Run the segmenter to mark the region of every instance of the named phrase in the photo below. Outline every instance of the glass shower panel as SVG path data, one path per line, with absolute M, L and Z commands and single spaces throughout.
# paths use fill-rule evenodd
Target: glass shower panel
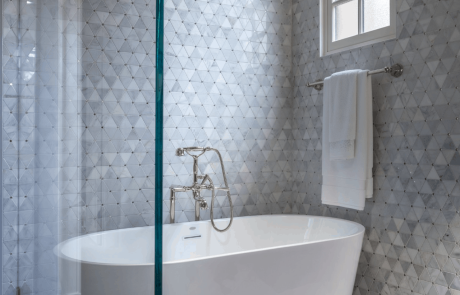
M 85 235 L 106 231 L 151 226 L 155 224 L 155 205 L 155 181 L 161 183 L 161 179 L 155 179 L 155 162 L 162 158 L 162 154 L 155 155 L 155 146 L 163 146 L 154 138 L 163 131 L 156 129 L 156 101 L 162 102 L 156 92 L 156 77 L 162 82 L 162 71 L 156 73 L 156 4 L 154 0 L 136 0 L 132 1 L 12 0 L 2 2 L 2 197 L 3 211 L 2 294 L 16 294 L 18 286 L 23 294 L 78 294 L 82 292 L 85 282 L 80 258 L 85 255 L 83 243 L 67 249 L 70 256 L 77 257 L 76 262 L 69 263 L 69 259 L 55 254 L 62 250 L 62 242 Z M 94 239 L 94 246 L 103 247 L 107 239 Z M 154 257 L 155 245 L 152 237 L 148 257 Z M 161 251 L 156 255 L 161 263 Z M 161 212 L 161 201 L 157 208 Z M 154 237 L 154 226 L 150 230 Z
M 115 231 L 119 233 L 132 228 L 147 227 L 146 235 L 149 239 L 149 251 L 143 263 L 152 263 L 155 252 L 155 206 L 156 96 L 156 8 L 155 0 L 144 0 L 124 1 L 108 0 L 103 2 L 83 0 L 82 10 L 83 28 L 81 33 L 84 46 L 82 60 L 89 65 L 82 67 L 84 80 L 89 89 L 95 90 L 83 100 L 92 100 L 95 107 L 91 107 L 94 117 L 91 121 L 97 134 L 94 139 L 98 149 L 93 151 L 94 165 L 97 170 L 95 182 L 100 190 L 96 195 L 101 197 L 94 204 L 92 214 L 98 218 L 98 231 Z M 154 279 L 153 267 L 147 271 L 153 271 L 149 275 Z M 100 244 L 107 242 L 102 239 Z
M 58 2 L 41 3 L 33 1 L 13 0 L 2 2 L 2 40 L 3 44 L 2 67 L 2 123 L 3 213 L 3 282 L 3 294 L 16 294 L 18 287 L 25 293 L 39 293 L 52 294 L 57 292 L 57 259 L 53 251 L 59 240 L 58 233 L 59 153 L 59 69 Z
M 3 33 L 2 37 L 4 45 L 3 66 L 3 83 L 7 83 L 8 88 L 4 87 L 2 106 L 10 105 L 9 114 L 15 114 L 15 120 L 3 121 L 3 135 L 15 134 L 16 145 L 17 171 L 17 179 L 4 174 L 6 182 L 16 181 L 16 207 L 6 206 L 10 212 L 4 212 L 4 217 L 18 215 L 15 221 L 18 239 L 16 244 L 4 239 L 4 257 L 8 247 L 17 253 L 17 280 L 3 281 L 3 293 L 14 295 L 18 286 L 22 293 L 60 294 L 59 277 L 59 261 L 53 250 L 60 241 L 79 235 L 78 216 L 80 202 L 78 193 L 80 188 L 78 153 L 81 149 L 77 143 L 80 136 L 78 118 L 80 116 L 77 105 L 78 64 L 77 27 L 77 4 L 67 1 L 53 1 L 15 0 L 3 2 Z M 13 274 L 14 263 L 3 261 L 3 274 Z M 11 159 L 12 149 L 3 150 L 3 158 Z M 3 188 L 9 188 L 4 182 Z
M 80 181 L 80 190 L 77 194 L 81 200 L 81 204 L 80 211 L 78 216 L 81 220 L 79 224 L 81 230 L 80 235 L 89 234 L 103 230 L 105 226 L 103 196 L 104 195 L 102 163 L 104 130 L 103 122 L 104 112 L 103 114 L 105 92 L 103 86 L 105 81 L 100 70 L 102 66 L 98 62 L 102 57 L 102 49 L 98 33 L 102 25 L 96 9 L 99 4 L 82 1 L 79 16 L 81 19 L 81 25 L 78 31 L 79 45 L 81 52 L 80 69 L 78 89 L 79 99 L 78 110 L 81 116 L 81 137 L 77 139 L 81 149 L 80 156 L 81 156 L 79 173 Z
M 1 2 L 1 8 L 2 48 L 0 49 L 2 54 L 2 102 L 1 106 L 2 116 L 2 159 L 1 163 L 2 173 L 2 257 L 2 294 L 14 294 L 19 284 L 18 272 L 19 268 L 19 176 L 19 101 L 20 90 L 19 81 L 20 37 L 18 33 L 19 27 L 19 18 L 17 12 L 17 2 Z
M 100 144 L 101 149 L 98 161 L 101 171 L 102 198 L 101 203 L 102 230 L 110 230 L 154 225 L 155 142 L 155 0 L 140 0 L 123 3 L 121 14 L 114 8 L 106 12 L 107 7 L 94 7 L 98 17 L 92 27 L 97 29 L 96 35 L 97 45 L 92 49 L 97 55 L 91 54 L 91 61 L 98 69 L 91 75 L 98 80 L 96 86 L 100 108 L 98 114 L 102 129 Z M 94 13 L 92 7 L 87 13 Z M 93 16 L 88 21 L 92 22 Z

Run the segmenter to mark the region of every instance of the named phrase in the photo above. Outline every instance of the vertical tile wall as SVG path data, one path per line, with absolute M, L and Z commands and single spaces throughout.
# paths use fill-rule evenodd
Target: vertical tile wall
M 77 110 L 81 115 L 81 129 L 78 139 L 81 145 L 81 157 L 78 161 L 80 168 L 78 172 L 81 178 L 74 195 L 68 201 L 72 209 L 67 213 L 74 214 L 80 225 L 71 227 L 79 230 L 76 235 L 98 231 L 139 226 L 153 225 L 154 191 L 154 115 L 155 63 L 155 2 L 150 0 L 124 1 L 82 1 L 78 44 L 81 48 L 81 74 L 79 74 L 79 93 L 81 97 Z
M 19 194 L 18 189 L 19 162 L 18 159 L 18 132 L 19 128 L 18 115 L 18 99 L 19 91 L 14 88 L 18 83 L 18 65 L 19 51 L 18 49 L 19 41 L 16 34 L 8 34 L 11 27 L 18 29 L 17 4 L 9 3 L 2 3 L 2 9 L 13 11 L 10 15 L 3 13 L 2 22 L 2 46 L 2 121 L 2 210 L 2 256 L 3 260 L 2 271 L 2 287 L 3 293 L 12 294 L 17 286 L 18 259 L 19 254 L 17 249 L 18 245 L 19 230 L 17 225 L 19 212 L 18 199 Z
M 154 144 L 155 2 L 148 0 L 128 0 L 41 1 L 5 0 L 3 4 L 3 38 L 2 161 L 3 238 L 3 294 L 15 294 L 15 286 L 20 286 L 23 294 L 58 294 L 57 265 L 52 249 L 60 241 L 78 235 L 104 230 L 153 225 Z M 291 109 L 291 23 L 290 1 L 167 1 L 165 7 L 165 66 L 165 199 L 171 183 L 188 184 L 191 180 L 191 159 L 174 157 L 174 149 L 181 146 L 199 145 L 216 147 L 222 152 L 232 193 L 236 216 L 290 212 L 290 190 L 287 184 L 290 176 L 289 153 L 292 143 L 290 119 Z M 184 194 L 178 202 L 176 217 L 179 222 L 193 220 L 193 204 Z M 204 173 L 220 173 L 217 158 L 206 155 L 199 169 Z M 224 196 L 218 196 L 216 217 L 228 216 L 229 208 Z M 165 201 L 165 222 L 169 221 L 169 202 Z M 214 175 L 215 181 L 221 181 L 221 175 Z M 202 218 L 210 218 L 207 211 Z
M 458 86 L 460 35 L 457 27 L 460 8 L 455 0 L 445 1 L 397 0 L 399 39 L 323 58 L 318 58 L 318 2 L 312 0 L 293 2 L 282 1 L 251 1 L 166 1 L 165 28 L 165 210 L 169 206 L 166 192 L 170 184 L 190 182 L 191 160 L 174 156 L 175 148 L 187 145 L 213 146 L 221 150 L 225 160 L 237 216 L 274 213 L 290 213 L 325 215 L 355 220 L 365 225 L 367 230 L 354 294 L 455 294 L 460 287 L 459 240 L 458 190 L 459 100 Z M 153 146 L 154 4 L 149 1 L 108 1 L 84 1 L 77 7 L 65 2 L 46 1 L 28 6 L 18 1 L 4 1 L 3 94 L 2 132 L 3 154 L 3 293 L 12 294 L 16 285 L 16 268 L 20 261 L 20 284 L 28 294 L 49 294 L 57 289 L 51 248 L 58 240 L 58 206 L 63 237 L 110 229 L 149 225 L 153 223 Z M 306 83 L 344 69 L 357 68 L 380 68 L 394 62 L 403 63 L 406 73 L 399 81 L 383 75 L 374 78 L 375 195 L 363 212 L 320 206 L 321 128 L 322 101 L 320 93 L 305 87 Z M 178 221 L 193 220 L 193 203 L 184 195 L 176 207 Z M 204 173 L 219 173 L 218 158 L 206 155 L 199 169 Z M 217 216 L 228 216 L 229 208 L 224 196 L 219 196 Z M 60 35 L 54 29 L 60 26 L 66 31 Z M 53 156 L 58 153 L 62 156 L 58 162 Z M 59 69 L 59 59 L 66 65 Z M 28 66 L 18 68 L 18 61 Z M 294 180 L 291 193 L 291 170 Z
M 289 212 L 289 193 L 285 187 L 289 177 L 288 152 L 288 138 L 292 136 L 289 123 L 291 84 L 291 23 L 290 4 L 274 1 L 239 2 L 165 1 L 165 115 L 164 196 L 165 222 L 169 222 L 169 185 L 174 184 L 191 184 L 191 158 L 179 158 L 174 155 L 175 148 L 195 145 L 216 147 L 222 152 L 232 193 L 236 216 L 256 214 Z M 81 220 L 80 234 L 103 230 L 140 226 L 153 225 L 154 191 L 154 64 L 155 12 L 154 1 L 117 1 L 84 1 L 82 5 L 81 38 L 82 49 L 81 62 L 81 118 L 82 162 L 80 191 L 72 197 L 72 210 Z M 178 222 L 194 220 L 194 205 L 188 195 L 178 195 L 176 218 Z M 216 183 L 221 176 L 217 158 L 207 155 L 201 158 L 201 173 L 216 174 Z M 219 196 L 217 204 L 216 217 L 228 217 L 229 209 L 225 196 Z M 202 218 L 209 219 L 209 211 L 205 211 Z
M 169 210 L 169 185 L 174 184 L 191 185 L 192 157 L 179 158 L 174 155 L 175 148 L 189 146 L 209 146 L 219 149 L 224 159 L 236 216 L 290 212 L 290 189 L 287 184 L 290 178 L 289 154 L 292 144 L 290 120 L 292 102 L 291 95 L 291 0 L 260 0 L 252 1 L 240 0 L 178 1 L 168 0 L 165 4 L 165 104 L 164 111 L 165 143 L 164 168 L 164 209 Z M 189 196 L 179 193 L 176 208 L 176 221 L 194 220 L 194 204 Z M 218 158 L 209 153 L 199 159 L 201 173 L 214 174 L 214 183 L 222 183 Z M 217 198 L 216 217 L 229 217 L 229 203 L 223 194 Z M 203 211 L 203 218 L 209 219 L 209 211 Z M 163 214 L 169 223 L 169 211 Z
M 460 94 L 458 90 L 460 71 L 460 60 L 458 55 L 460 50 L 460 2 L 456 0 L 396 0 L 397 10 L 397 39 L 321 58 L 318 54 L 319 42 L 319 8 L 317 0 L 294 0 L 293 5 L 293 41 L 294 109 L 293 131 L 295 142 L 292 171 L 294 178 L 292 210 L 293 214 L 325 215 L 357 221 L 367 227 L 354 290 L 355 295 L 374 294 L 460 294 L 460 184 L 460 155 L 458 150 L 460 143 Z M 365 211 L 359 211 L 321 205 L 321 145 L 322 123 L 322 93 L 305 86 L 309 82 L 341 70 L 358 68 L 377 69 L 397 62 L 403 64 L 406 71 L 401 79 L 395 79 L 387 75 L 373 76 L 374 156 L 374 197 L 366 202 Z
M 3 85 L 2 102 L 2 170 L 3 236 L 2 251 L 3 258 L 2 287 L 4 294 L 16 294 L 15 287 L 20 286 L 25 294 L 48 294 L 56 292 L 57 264 L 52 248 L 57 244 L 58 215 L 58 153 L 59 132 L 58 127 L 59 82 L 58 78 L 59 50 L 58 25 L 59 27 L 58 1 L 17 1 L 3 1 L 3 24 L 2 81 Z

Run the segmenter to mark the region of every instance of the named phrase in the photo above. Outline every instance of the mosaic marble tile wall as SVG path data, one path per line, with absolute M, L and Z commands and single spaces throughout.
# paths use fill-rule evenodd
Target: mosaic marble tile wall
M 146 106 L 153 97 L 154 54 L 148 56 L 154 49 L 154 20 L 155 8 L 145 2 L 103 1 L 22 1 L 4 1 L 3 17 L 3 103 L 2 107 L 3 181 L 3 294 L 16 294 L 16 287 L 21 286 L 21 294 L 58 294 L 58 265 L 52 251 L 59 241 L 88 232 L 145 225 L 153 210 L 153 204 L 143 211 L 135 209 L 149 202 L 141 197 L 143 193 L 148 194 L 153 186 L 145 181 L 149 174 L 153 179 L 153 161 L 145 156 L 151 149 L 153 136 L 147 134 L 147 126 L 154 120 L 154 114 Z M 137 134 L 142 134 L 143 145 Z
M 56 30 L 59 26 L 58 1 L 3 1 L 3 30 L 2 81 L 3 85 L 2 114 L 2 172 L 3 236 L 2 251 L 3 259 L 2 286 L 3 294 L 16 294 L 16 287 L 20 286 L 25 294 L 48 294 L 56 292 L 57 263 L 52 251 L 58 240 L 58 171 L 59 137 L 58 110 L 60 86 L 59 82 L 59 37 Z
M 3 98 L 2 102 L 3 218 L 3 294 L 15 294 L 15 288 L 20 285 L 22 294 L 58 294 L 58 269 L 52 249 L 60 241 L 78 235 L 104 230 L 153 225 L 154 191 L 154 75 L 155 1 L 143 0 L 28 1 L 3 1 Z M 287 184 L 290 177 L 289 153 L 293 140 L 290 119 L 292 113 L 291 48 L 291 2 L 263 1 L 167 1 L 165 5 L 165 154 L 164 159 L 165 223 L 169 222 L 169 184 L 190 184 L 192 163 L 189 158 L 174 157 L 175 147 L 195 145 L 214 146 L 222 152 L 237 216 L 290 212 L 290 189 Z M 194 205 L 186 195 L 181 195 L 176 208 L 176 222 L 193 220 Z M 223 180 L 216 156 L 202 156 L 201 172 L 211 174 L 217 184 Z M 216 218 L 229 216 L 229 206 L 224 196 L 218 196 Z M 205 211 L 201 219 L 209 219 L 209 211 Z
M 142 0 L 134 1 L 98 1 L 82 1 L 82 9 L 78 12 L 81 18 L 77 43 L 81 48 L 81 67 L 79 75 L 79 96 L 77 110 L 81 115 L 81 129 L 77 139 L 81 145 L 81 159 L 78 159 L 80 180 L 72 189 L 72 193 L 68 195 L 67 204 L 63 206 L 63 217 L 74 216 L 78 222 L 69 224 L 67 232 L 77 235 L 99 231 L 140 226 L 153 225 L 154 197 L 154 115 L 155 37 L 155 2 Z
M 189 146 L 209 146 L 219 149 L 223 156 L 234 207 L 235 216 L 290 212 L 290 188 L 287 184 L 290 179 L 289 154 L 293 143 L 290 122 L 292 112 L 291 51 L 291 0 L 260 0 L 252 1 L 240 0 L 180 1 L 167 0 L 165 4 L 165 94 L 164 120 L 165 134 L 164 177 L 164 209 L 169 210 L 169 184 L 192 184 L 192 157 L 180 158 L 174 155 L 175 148 Z M 200 158 L 200 173 L 210 173 L 217 184 L 223 184 L 218 158 L 210 153 Z M 176 205 L 176 221 L 182 222 L 194 220 L 194 203 L 189 196 L 178 194 L 179 199 Z M 229 217 L 230 207 L 225 195 L 217 197 L 215 217 Z M 202 212 L 202 218 L 209 219 L 209 210 Z M 164 211 L 165 221 L 169 223 L 169 211 Z
M 291 21 L 290 6 L 283 2 L 261 1 L 252 2 L 236 1 L 227 3 L 207 1 L 165 1 L 165 30 L 164 183 L 164 222 L 169 223 L 169 185 L 174 184 L 191 184 L 192 163 L 190 157 L 179 158 L 175 156 L 175 148 L 187 146 L 211 146 L 219 149 L 224 158 L 236 216 L 289 212 L 289 191 L 285 191 L 289 176 L 288 153 L 288 139 L 291 135 L 288 121 L 291 110 Z M 97 231 L 150 225 L 154 225 L 154 74 L 155 2 L 140 0 L 132 1 L 82 1 L 81 38 L 81 103 L 78 107 L 82 114 L 81 150 L 80 191 L 69 195 L 62 208 L 79 220 L 80 226 L 69 225 L 67 232 L 76 235 Z M 176 205 L 176 222 L 194 221 L 194 204 L 186 194 L 178 194 Z M 207 155 L 200 158 L 200 171 L 213 175 L 215 183 L 223 182 L 216 156 Z M 216 218 L 229 216 L 228 202 L 223 195 L 218 197 Z M 209 211 L 203 211 L 202 219 L 209 219 Z
M 367 227 L 354 290 L 354 295 L 391 294 L 431 294 L 435 295 L 460 294 L 460 184 L 460 155 L 458 150 L 460 143 L 460 94 L 458 90 L 460 71 L 459 51 L 460 47 L 460 0 L 396 0 L 397 10 L 397 39 L 321 58 L 318 54 L 319 42 L 319 8 L 317 0 L 294 0 L 293 5 L 293 39 L 294 111 L 293 132 L 295 139 L 292 172 L 295 178 L 292 207 L 293 214 L 304 214 L 330 216 L 357 221 Z M 321 205 L 321 145 L 322 123 L 322 93 L 304 86 L 309 82 L 346 69 L 378 69 L 397 62 L 405 66 L 404 76 L 396 80 L 388 75 L 373 76 L 374 156 L 374 197 L 366 202 L 364 211 L 347 210 L 342 208 Z

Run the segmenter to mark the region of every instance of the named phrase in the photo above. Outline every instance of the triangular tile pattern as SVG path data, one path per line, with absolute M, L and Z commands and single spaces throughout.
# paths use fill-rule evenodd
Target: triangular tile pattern
M 23 294 L 58 294 L 57 265 L 52 249 L 58 242 L 74 236 L 104 230 L 153 225 L 154 215 L 154 144 L 155 2 L 148 0 L 22 1 L 5 1 L 3 8 L 4 23 L 2 136 L 4 237 L 3 242 L 3 294 L 14 294 L 18 280 Z M 165 154 L 164 159 L 165 223 L 169 221 L 168 186 L 173 183 L 188 184 L 191 180 L 191 159 L 174 157 L 176 147 L 196 145 L 216 147 L 222 152 L 232 193 L 235 216 L 290 212 L 290 173 L 289 152 L 292 146 L 291 117 L 292 112 L 291 49 L 291 2 L 264 1 L 247 2 L 168 1 L 165 5 Z M 217 157 L 209 154 L 201 159 L 200 170 L 213 176 L 215 183 L 223 182 Z M 193 202 L 184 194 L 177 203 L 177 222 L 193 220 Z M 229 204 L 223 195 L 217 198 L 216 218 L 229 216 Z M 202 213 L 202 219 L 210 219 L 208 211 Z
M 329 215 L 359 221 L 368 228 L 354 294 L 412 293 L 417 294 L 455 294 L 459 288 L 457 260 L 457 170 L 456 165 L 458 141 L 456 137 L 458 93 L 454 74 L 459 72 L 457 19 L 458 3 L 451 1 L 398 1 L 398 41 L 384 43 L 321 59 L 317 58 L 318 38 L 318 7 L 316 1 L 294 3 L 292 16 L 289 4 L 264 1 L 247 3 L 181 2 L 166 3 L 165 42 L 167 52 L 165 78 L 165 210 L 168 206 L 167 186 L 190 181 L 191 160 L 173 155 L 174 148 L 187 145 L 210 145 L 220 149 L 226 161 L 237 216 L 289 212 L 302 213 Z M 149 2 L 85 1 L 74 7 L 71 3 L 40 2 L 39 7 L 11 1 L 4 6 L 5 19 L 3 69 L 4 96 L 3 101 L 3 198 L 7 237 L 3 239 L 4 269 L 3 294 L 14 294 L 18 258 L 20 263 L 19 280 L 24 293 L 48 294 L 56 289 L 52 247 L 61 239 L 99 230 L 148 225 L 153 223 L 153 86 L 154 60 L 153 56 L 154 9 Z M 376 193 L 363 212 L 319 206 L 321 144 L 321 94 L 305 87 L 307 82 L 347 68 L 379 68 L 390 64 L 390 58 L 405 65 L 405 81 L 382 76 L 374 80 L 375 165 Z M 178 222 L 193 219 L 193 204 L 185 197 L 178 202 Z M 202 173 L 219 173 L 217 157 L 207 156 L 200 167 Z M 220 196 L 217 217 L 228 216 L 228 203 Z M 291 16 L 295 43 L 293 48 L 294 88 L 291 79 Z M 290 199 L 291 166 L 296 176 L 294 200 Z M 66 61 L 64 70 L 58 67 L 61 56 Z M 61 28 L 66 34 L 56 34 L 55 28 Z M 19 27 L 18 10 L 23 15 Z M 292 89 L 295 97 L 294 104 L 290 99 Z
M 165 4 L 165 100 L 164 116 L 165 152 L 164 158 L 165 210 L 169 209 L 169 192 L 166 188 L 173 184 L 191 184 L 192 157 L 180 158 L 174 155 L 175 148 L 187 146 L 210 146 L 220 150 L 224 159 L 234 207 L 235 216 L 278 213 L 290 213 L 290 189 L 288 185 L 290 178 L 289 154 L 292 144 L 290 121 L 291 113 L 291 1 L 177 1 L 167 0 Z M 180 222 L 194 220 L 194 204 L 187 194 L 177 194 L 179 199 L 176 206 L 176 220 Z M 199 160 L 201 173 L 211 173 L 215 183 L 223 183 L 218 158 L 211 154 L 207 154 Z M 229 217 L 230 207 L 223 194 L 217 200 L 216 217 Z M 202 211 L 202 217 L 209 220 L 209 211 Z M 169 211 L 164 211 L 165 221 L 169 223 Z
M 59 113 L 59 87 L 57 67 L 59 63 L 59 41 L 57 31 L 59 24 L 57 16 L 58 1 L 4 1 L 3 6 L 3 39 L 2 74 L 3 78 L 2 121 L 2 166 L 3 186 L 2 190 L 3 212 L 3 244 L 2 254 L 4 258 L 2 289 L 4 294 L 15 294 L 18 283 L 24 294 L 48 294 L 57 292 L 56 276 L 57 270 L 57 262 L 52 250 L 58 241 L 58 211 L 59 179 L 58 159 L 59 135 L 58 121 Z
M 319 8 L 317 0 L 293 1 L 293 41 L 294 109 L 293 132 L 296 142 L 292 156 L 294 184 L 292 212 L 296 214 L 323 215 L 357 221 L 367 227 L 353 295 L 390 294 L 431 294 L 435 295 L 460 294 L 459 262 L 460 222 L 459 203 L 460 154 L 458 150 L 460 143 L 460 93 L 458 89 L 460 85 L 460 30 L 460 1 L 454 0 L 439 1 L 425 0 L 397 0 L 397 39 L 321 58 L 318 54 L 319 42 Z M 388 75 L 373 76 L 374 154 L 374 197 L 366 202 L 365 211 L 348 210 L 341 208 L 321 205 L 321 167 L 322 93 L 306 87 L 307 83 L 339 71 L 358 68 L 377 69 L 393 63 L 401 63 L 404 67 L 404 76 L 396 80 Z
M 66 206 L 62 215 L 67 218 L 66 233 L 71 236 L 111 229 L 153 225 L 154 197 L 154 178 L 155 60 L 155 2 L 142 0 L 134 1 L 105 1 L 83 1 L 78 14 L 80 18 L 76 43 L 81 51 L 78 67 L 78 87 L 80 96 L 76 108 L 81 116 L 76 146 L 79 153 L 75 160 L 81 169 L 73 172 L 74 162 L 69 163 L 69 174 L 78 177 L 66 189 Z

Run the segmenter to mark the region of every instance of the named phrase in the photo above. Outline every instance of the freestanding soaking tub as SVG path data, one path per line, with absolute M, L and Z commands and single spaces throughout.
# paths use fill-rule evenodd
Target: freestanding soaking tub
M 248 217 L 235 218 L 232 226 L 225 234 L 214 231 L 209 221 L 164 225 L 164 238 L 163 295 L 282 295 L 351 295 L 353 287 L 364 233 L 364 226 L 353 222 L 331 218 L 294 215 L 268 215 Z M 154 227 L 143 227 L 109 231 L 86 235 L 65 241 L 56 248 L 56 252 L 60 259 L 62 294 L 103 295 L 139 295 L 154 294 Z M 224 227 L 229 220 L 223 219 L 216 222 L 217 227 Z

